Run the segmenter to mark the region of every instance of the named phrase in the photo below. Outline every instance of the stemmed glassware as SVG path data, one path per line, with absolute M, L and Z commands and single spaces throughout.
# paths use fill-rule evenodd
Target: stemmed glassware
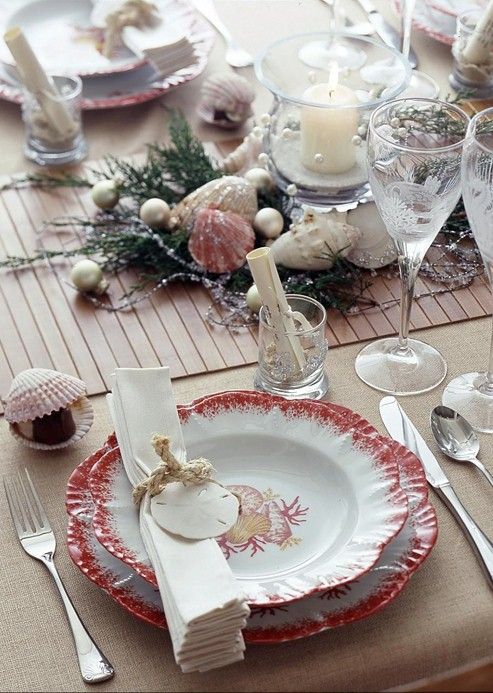
M 478 247 L 481 253 L 487 276 L 493 290 L 493 107 L 476 114 L 469 124 L 462 159 L 462 191 L 464 203 L 470 225 Z M 493 337 L 492 339 L 487 372 L 471 372 L 458 376 L 447 385 L 443 394 L 443 404 L 455 410 L 468 420 L 477 431 L 493 433 Z
M 383 392 L 400 395 L 418 394 L 433 389 L 442 381 L 446 373 L 446 363 L 438 351 L 425 343 L 408 337 L 410 317 L 415 281 L 424 256 L 442 226 L 454 208 L 460 196 L 460 172 L 462 148 L 469 117 L 455 105 L 428 99 L 402 99 L 385 103 L 374 111 L 370 119 L 368 139 L 369 180 L 376 205 L 397 248 L 402 293 L 399 337 L 378 340 L 364 347 L 357 356 L 355 365 L 357 374 L 365 383 Z
M 308 66 L 317 68 L 326 69 L 330 63 L 337 63 L 340 70 L 346 68 L 352 70 L 360 68 L 366 61 L 366 53 L 356 46 L 351 44 L 350 37 L 344 38 L 332 36 L 327 40 L 319 40 L 310 42 L 301 48 L 299 54 L 299 59 Z M 329 34 L 339 31 L 339 0 L 323 0 L 328 5 L 329 13 Z

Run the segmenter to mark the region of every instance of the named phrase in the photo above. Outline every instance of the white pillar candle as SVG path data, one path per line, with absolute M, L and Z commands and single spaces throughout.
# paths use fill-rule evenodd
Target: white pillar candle
M 488 62 L 490 58 L 493 40 L 493 0 L 490 1 L 481 17 L 462 52 L 462 58 L 464 62 L 477 65 Z
M 291 311 L 289 304 L 286 298 L 270 248 L 262 247 L 249 252 L 246 257 L 263 306 L 268 309 L 276 346 L 281 352 L 291 354 L 294 362 L 301 371 L 307 362 L 299 338 L 295 335 L 296 329 L 295 322 L 290 315 Z
M 303 94 L 304 100 L 320 104 L 320 106 L 302 106 L 300 122 L 301 140 L 301 162 L 308 169 L 321 173 L 337 174 L 346 172 L 354 166 L 356 161 L 356 149 L 352 141 L 357 132 L 358 122 L 358 110 L 350 107 L 359 103 L 354 91 L 343 85 L 338 84 L 338 65 L 334 63 L 331 68 L 328 82 L 310 86 Z M 323 106 L 343 106 L 346 108 L 327 108 Z
M 77 127 L 64 103 L 60 100 L 60 96 L 52 80 L 45 72 L 22 31 L 19 27 L 13 27 L 4 34 L 4 39 L 16 62 L 20 78 L 27 89 L 35 95 L 43 111 L 47 121 L 60 136 L 68 138 L 74 135 Z

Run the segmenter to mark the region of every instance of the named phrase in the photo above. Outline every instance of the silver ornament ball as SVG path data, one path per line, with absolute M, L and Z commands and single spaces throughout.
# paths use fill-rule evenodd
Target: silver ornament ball
M 143 203 L 139 211 L 139 217 L 146 225 L 153 229 L 164 229 L 168 227 L 170 220 L 171 212 L 169 205 L 163 200 L 159 198 L 150 198 Z
M 105 179 L 97 182 L 91 189 L 91 196 L 95 205 L 104 210 L 113 208 L 119 202 L 119 193 L 117 185 L 114 180 L 109 180 Z

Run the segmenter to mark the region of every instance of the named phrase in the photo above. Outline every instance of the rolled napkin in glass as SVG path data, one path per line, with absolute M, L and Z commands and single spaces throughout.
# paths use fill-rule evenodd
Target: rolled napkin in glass
M 250 612 L 243 593 L 236 581 L 215 539 L 186 539 L 163 529 L 152 515 L 150 493 L 146 492 L 140 504 L 140 528 L 143 541 L 155 571 L 176 659 L 183 672 L 204 671 L 242 660 L 245 647 L 241 631 Z M 147 369 L 117 369 L 114 378 L 113 392 L 107 398 L 126 473 L 133 487 L 141 487 L 161 463 L 150 441 L 157 432 L 165 432 L 170 442 L 170 451 L 179 463 L 186 463 L 186 451 L 172 391 L 168 368 L 151 368 Z

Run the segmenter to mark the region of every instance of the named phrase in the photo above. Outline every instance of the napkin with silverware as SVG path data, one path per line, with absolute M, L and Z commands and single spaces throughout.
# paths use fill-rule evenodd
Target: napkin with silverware
M 146 493 L 140 504 L 140 527 L 143 541 L 156 574 L 176 660 L 184 672 L 204 671 L 242 660 L 245 647 L 241 632 L 249 613 L 242 591 L 235 579 L 215 539 L 190 540 L 164 530 L 152 516 L 150 494 Z M 160 462 L 150 442 L 156 432 L 164 432 L 171 442 L 170 449 L 179 462 L 186 462 L 186 452 L 179 420 L 173 397 L 168 368 L 130 369 L 121 368 L 115 371 L 112 394 L 106 395 L 127 476 L 134 488 L 143 483 Z

